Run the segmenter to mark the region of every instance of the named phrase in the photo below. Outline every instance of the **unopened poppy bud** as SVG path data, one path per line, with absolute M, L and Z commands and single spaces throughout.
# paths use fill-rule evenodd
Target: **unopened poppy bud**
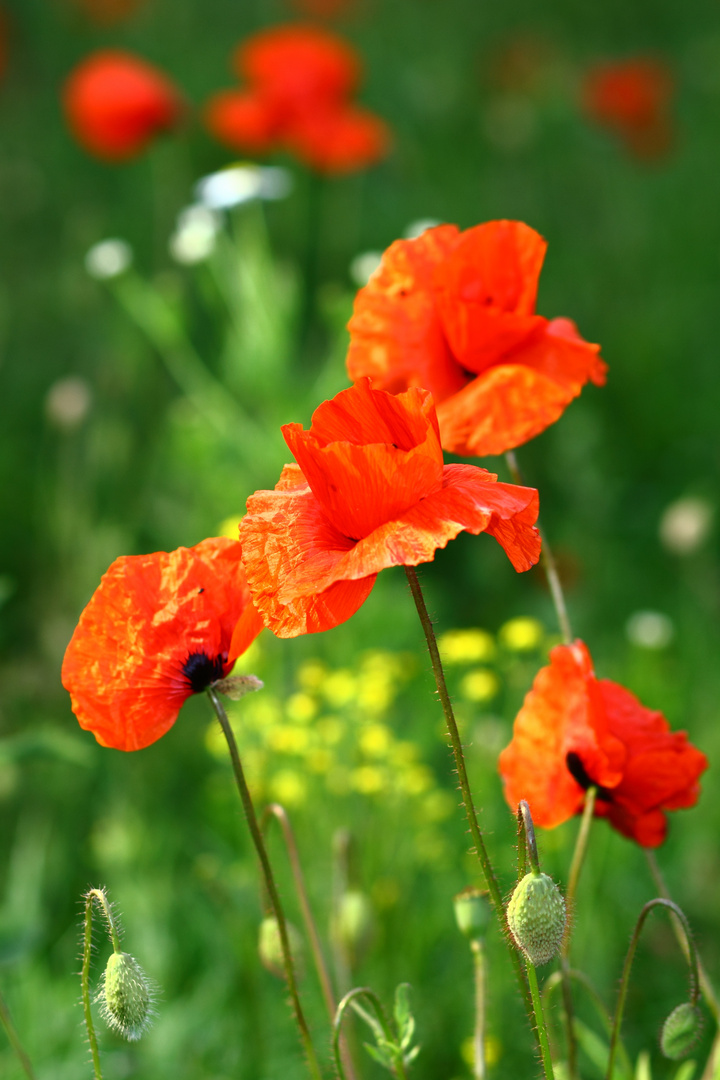
M 515 942 L 532 964 L 537 966 L 547 963 L 558 952 L 566 926 L 566 902 L 552 879 L 547 874 L 530 872 L 516 886 L 507 908 L 508 925 Z
M 273 916 L 268 916 L 261 921 L 259 932 L 258 949 L 261 962 L 271 973 L 281 978 L 285 976 L 285 968 L 280 934 L 277 919 Z M 286 922 L 287 933 L 292 961 L 297 975 L 301 977 L 303 962 L 303 939 L 296 927 L 290 923 Z
M 374 931 L 374 916 L 371 902 L 367 894 L 358 889 L 348 889 L 340 898 L 333 925 L 334 937 L 348 955 L 352 963 L 356 962 L 359 955 L 368 947 Z
M 699 1009 L 688 1001 L 677 1006 L 669 1015 L 663 1025 L 660 1038 L 660 1044 L 663 1055 L 672 1060 L 677 1060 L 685 1056 L 695 1045 L 700 1035 L 702 1019 Z
M 468 887 L 454 897 L 454 907 L 456 922 L 462 934 L 470 940 L 483 939 L 490 920 L 491 913 L 486 890 Z
M 109 1027 L 126 1039 L 132 1041 L 139 1039 L 149 1025 L 153 1014 L 153 988 L 150 980 L 133 956 L 125 952 L 112 952 L 107 963 L 97 1001 L 101 1002 L 101 1012 Z

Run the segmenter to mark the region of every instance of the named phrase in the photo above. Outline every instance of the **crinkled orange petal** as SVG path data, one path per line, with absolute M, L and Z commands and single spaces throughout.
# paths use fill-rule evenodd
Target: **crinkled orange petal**
M 599 356 L 599 346 L 582 341 L 570 320 L 557 319 L 545 322 L 543 330 L 510 354 L 506 362 L 487 369 L 458 393 L 440 403 L 437 410 L 443 448 L 448 451 L 464 455 L 499 454 L 520 445 L 543 431 L 560 416 L 571 400 L 579 394 L 585 382 L 590 379 L 597 384 L 604 382 L 606 366 Z
M 602 816 L 606 815 L 617 830 L 646 847 L 656 847 L 664 841 L 667 825 L 664 812 L 694 806 L 699 795 L 699 777 L 709 764 L 705 755 L 689 742 L 684 732 L 672 732 L 662 713 L 645 708 L 629 690 L 609 680 L 599 680 L 598 686 L 610 728 L 625 746 L 627 755 L 620 783 L 613 788 L 611 801 L 597 803 L 597 812 Z
M 567 754 L 577 754 L 585 771 L 597 784 L 610 789 L 620 781 L 625 753 L 621 741 L 608 731 L 596 698 L 590 689 L 594 680 L 590 657 L 583 643 L 577 642 L 570 646 L 558 646 L 550 652 L 550 665 L 540 670 L 515 720 L 512 741 L 499 756 L 499 770 L 505 785 L 505 798 L 514 810 L 522 798 L 528 802 L 535 824 L 546 828 L 555 827 L 574 815 L 583 805 L 586 792 L 567 767 Z
M 182 704 L 193 691 L 184 667 L 190 655 L 200 654 L 216 665 L 218 677 L 230 671 L 230 647 L 234 628 L 251 600 L 240 556 L 240 542 L 225 538 L 211 538 L 190 549 L 119 558 L 111 565 L 81 616 L 63 660 L 62 683 L 71 694 L 72 706 L 81 726 L 92 731 L 100 744 L 124 750 L 138 750 L 157 740 L 173 725 Z
M 288 445 L 326 515 L 346 537 L 360 539 L 388 520 L 393 520 L 421 499 L 442 486 L 443 461 L 432 394 L 415 388 L 395 397 L 385 392 L 373 390 L 368 379 L 364 380 L 321 405 L 313 415 L 311 429 L 305 433 L 299 424 L 286 425 L 282 430 Z
M 547 244 L 537 232 L 522 222 L 502 220 L 485 223 L 463 232 L 448 257 L 438 264 L 433 279 L 437 308 L 446 338 L 454 358 L 465 369 L 478 373 L 498 361 L 530 335 L 542 319 L 534 313 L 538 282 Z
M 397 518 L 384 523 L 358 542 L 346 537 L 328 520 L 309 486 L 257 492 L 248 500 L 248 512 L 239 525 L 243 557 L 254 601 L 272 631 L 282 637 L 329 628 L 350 617 L 368 595 L 379 570 L 395 565 L 414 565 L 434 559 L 434 553 L 462 531 L 490 533 L 501 543 L 516 570 L 526 570 L 539 558 L 540 542 L 534 523 L 539 508 L 536 490 L 496 483 L 492 474 L 471 465 L 451 465 L 444 468 L 442 490 L 429 494 Z
M 363 376 L 371 376 L 374 387 L 397 393 L 411 386 L 425 387 L 433 393 L 436 403 L 461 389 L 468 380 L 468 375 L 452 357 L 437 312 L 432 284 L 436 266 L 449 255 L 457 241 L 458 229 L 452 224 L 427 230 L 415 240 L 398 240 L 385 251 L 380 267 L 356 296 L 353 314 L 348 325 L 351 339 L 347 360 L 348 375 L 354 382 Z
M 286 583 L 299 567 L 312 563 L 320 574 L 334 566 L 340 554 L 352 547 L 353 541 L 344 536 L 330 524 L 297 467 L 286 466 L 276 491 L 257 491 L 247 502 L 248 512 L 240 522 L 239 533 L 243 551 L 243 560 L 255 605 L 269 628 L 279 637 L 290 637 L 330 629 L 351 617 L 369 595 L 375 580 L 375 573 L 359 581 L 340 581 L 328 588 L 316 587 L 312 580 L 305 592 L 295 593 L 286 589 Z

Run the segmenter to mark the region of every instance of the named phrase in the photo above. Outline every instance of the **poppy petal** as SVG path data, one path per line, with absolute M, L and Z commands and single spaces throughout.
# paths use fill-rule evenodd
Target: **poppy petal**
M 234 628 L 251 600 L 241 561 L 239 542 L 226 538 L 211 538 L 189 549 L 119 558 L 112 564 L 82 614 L 63 661 L 62 682 L 71 695 L 72 707 L 82 727 L 92 730 L 100 744 L 124 750 L 136 750 L 155 742 L 172 726 L 184 701 L 200 687 L 199 682 L 228 674 L 231 666 L 229 651 Z
M 463 388 L 469 377 L 451 355 L 435 305 L 432 283 L 436 265 L 450 254 L 457 240 L 458 228 L 450 224 L 427 230 L 415 240 L 398 240 L 385 251 L 380 267 L 356 296 L 353 314 L 348 325 L 351 335 L 347 364 L 349 376 L 354 382 L 363 376 L 371 376 L 374 387 L 397 393 L 411 386 L 420 386 L 431 390 L 437 402 Z

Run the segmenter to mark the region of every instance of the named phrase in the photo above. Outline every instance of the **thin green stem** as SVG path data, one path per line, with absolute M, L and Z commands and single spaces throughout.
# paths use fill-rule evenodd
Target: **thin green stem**
M 8 1040 L 29 1080 L 36 1080 L 31 1063 L 21 1043 L 14 1026 L 7 1006 L 1 993 L 0 996 L 0 1019 L 7 1035 Z
M 485 1015 L 486 993 L 486 969 L 484 944 L 482 940 L 476 938 L 471 943 L 474 966 L 475 1017 L 473 1041 L 474 1053 L 474 1080 L 485 1080 L 486 1073 L 485 1062 Z
M 716 1023 L 720 1025 L 720 1010 L 714 989 L 702 961 L 698 956 L 697 960 L 699 984 L 706 1004 Z M 660 896 L 667 900 L 672 899 L 654 853 L 651 849 L 645 849 L 646 858 L 655 884 Z M 673 917 L 671 920 L 676 937 L 687 959 L 689 958 L 689 952 L 685 936 L 681 924 Z
M 379 1029 L 387 1044 L 395 1043 L 395 1036 L 381 1003 L 374 991 L 367 987 L 359 987 L 351 990 L 342 998 L 336 1011 L 333 1027 L 333 1051 L 335 1063 L 340 1080 L 348 1080 L 341 1061 L 340 1048 L 340 1035 L 343 1019 L 348 1007 L 352 1004 L 354 1008 L 377 1035 Z M 408 1080 L 401 1052 L 395 1058 L 393 1065 L 393 1070 L 398 1080 Z M 372 1007 L 376 1021 L 356 1002 L 359 997 L 365 997 Z
M 466 815 L 477 855 L 483 872 L 490 899 L 507 945 L 520 989 L 529 1017 L 533 1017 L 533 1008 L 520 956 L 511 939 L 501 894 L 478 823 L 467 772 L 462 745 L 447 687 L 431 620 L 428 613 L 416 571 L 413 567 L 404 566 L 426 639 L 438 693 L 442 707 L 453 752 Z
M 664 898 L 656 898 L 645 904 L 636 923 L 625 960 L 611 1034 L 606 1080 L 613 1080 L 614 1062 L 632 965 L 643 927 L 648 916 L 655 907 L 663 907 L 669 909 L 682 926 L 687 950 L 687 958 L 690 969 L 690 977 L 691 987 L 690 1000 L 692 1004 L 696 1004 L 699 993 L 699 977 L 697 953 L 693 943 L 690 928 L 682 909 L 671 900 Z
M 92 1058 L 95 1080 L 102 1080 L 102 1076 L 99 1052 L 92 1014 L 90 998 L 90 972 L 92 937 L 92 920 L 93 904 L 96 898 L 94 895 L 97 890 L 91 890 L 86 894 L 83 951 L 83 961 L 81 975 L 81 986 L 84 1017 Z
M 93 898 L 100 908 L 104 916 L 111 939 L 114 952 L 118 953 L 122 951 L 120 941 L 118 928 L 112 910 L 112 906 L 109 901 L 105 889 L 93 889 L 89 890 L 86 896 Z
M 587 792 L 579 831 L 577 836 L 569 874 L 566 901 L 568 916 L 567 928 L 562 942 L 560 956 L 563 1002 L 565 1015 L 568 1074 L 570 1080 L 577 1080 L 578 1074 L 576 1041 L 574 1023 L 574 1010 L 571 981 L 569 975 L 570 966 L 569 961 L 571 939 L 572 917 L 576 892 L 580 874 L 586 853 L 593 816 L 597 789 L 592 785 Z
M 241 762 L 236 741 L 225 710 L 215 690 L 209 686 L 207 693 L 219 722 L 228 745 L 234 774 L 246 819 L 261 867 L 265 886 L 273 914 L 277 922 L 288 988 L 296 1021 L 306 1056 L 309 1069 L 315 1080 L 322 1080 L 322 1075 L 300 1000 L 287 930 L 287 925 L 267 852 Z
M 571 980 L 577 982 L 584 988 L 593 1004 L 596 1012 L 602 1023 L 605 1031 L 609 1037 L 612 1030 L 612 1019 L 607 1010 L 605 1004 L 590 980 L 584 973 L 568 967 L 566 973 L 560 970 L 553 972 L 545 982 L 542 993 L 544 1007 L 547 1013 L 551 995 L 558 985 L 562 988 L 565 975 Z M 633 1070 L 626 1049 L 620 1040 L 618 1046 L 618 1053 L 621 1059 L 623 1074 L 626 1078 L 632 1076 Z
M 261 820 L 261 827 L 263 834 L 272 817 L 279 823 L 287 851 L 299 904 L 310 945 L 314 963 L 330 1022 L 333 1023 L 337 1006 L 331 979 L 317 928 L 309 901 L 295 836 L 285 808 L 276 802 L 264 808 Z M 343 1038 L 340 1043 L 345 1067 L 349 1080 L 355 1080 L 355 1071 L 347 1040 Z
M 526 968 L 534 1012 L 536 1027 L 544 1073 L 547 1080 L 553 1080 L 554 1076 L 547 1029 L 545 1022 L 535 967 L 532 963 L 527 962 Z
M 562 587 L 557 569 L 557 565 L 543 530 L 537 525 L 542 544 L 541 555 L 541 560 L 550 591 L 564 643 L 569 645 L 573 639 L 572 631 Z M 512 477 L 515 483 L 520 484 L 524 483 L 522 475 L 514 451 L 507 451 L 505 457 Z

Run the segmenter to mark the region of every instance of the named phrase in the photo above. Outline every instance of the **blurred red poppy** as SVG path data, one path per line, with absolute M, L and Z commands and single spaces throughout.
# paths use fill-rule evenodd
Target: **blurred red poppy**
M 379 571 L 393 565 L 413 565 L 432 560 L 436 551 L 464 530 L 475 534 L 487 532 L 499 541 L 517 571 L 526 570 L 539 559 L 540 541 L 534 525 L 539 508 L 536 490 L 497 482 L 496 476 L 473 465 L 444 465 L 432 395 L 417 387 L 397 396 L 373 389 L 367 378 L 318 407 L 307 432 L 298 424 L 287 425 L 281 430 L 298 464 L 286 466 L 274 491 L 258 491 L 249 500 L 239 531 L 247 577 L 256 607 L 274 633 L 282 638 L 329 629 L 350 618 L 369 595 Z
M 360 78 L 360 58 L 346 41 L 325 30 L 310 26 L 286 25 L 262 31 L 243 43 L 235 53 L 234 66 L 239 76 L 246 81 L 246 89 L 222 91 L 211 98 L 205 111 L 208 129 L 222 142 L 235 150 L 259 154 L 283 149 L 294 154 L 312 168 L 328 174 L 359 170 L 375 162 L 387 153 L 390 141 L 387 126 L 375 115 L 355 107 L 349 100 Z
M 672 130 L 669 112 L 669 107 L 674 88 L 674 81 L 671 73 L 665 64 L 652 58 L 635 58 L 622 62 L 599 64 L 587 72 L 582 89 L 582 106 L 585 113 L 592 121 L 616 132 L 631 151 L 640 157 L 656 157 L 666 152 L 672 141 Z
M 607 817 L 613 827 L 642 846 L 655 848 L 664 841 L 667 829 L 666 812 L 695 805 L 700 792 L 699 777 L 709 764 L 705 756 L 688 741 L 684 732 L 672 732 L 662 713 L 645 708 L 627 689 L 611 681 L 596 679 L 588 649 L 580 640 L 571 645 L 561 645 L 551 650 L 550 665 L 541 669 L 515 721 L 512 743 L 499 755 L 499 770 L 504 782 L 506 799 L 512 808 L 526 798 L 536 825 L 552 829 L 583 809 L 586 789 L 596 786 L 595 816 Z
M 166 76 L 141 58 L 122 51 L 106 50 L 91 54 L 76 67 L 65 83 L 63 97 L 65 112 L 71 131 L 86 151 L 104 160 L 115 162 L 127 160 L 139 155 L 158 134 L 172 128 L 177 122 L 183 109 L 180 95 Z
M 208 539 L 189 549 L 118 558 L 110 567 L 81 616 L 65 655 L 61 680 L 71 696 L 72 707 L 82 727 L 91 730 L 101 745 L 129 751 L 144 748 L 159 739 L 174 723 L 184 700 L 225 676 L 262 629 L 262 621 L 251 602 L 237 541 L 222 537 Z
M 532 438 L 556 420 L 588 379 L 602 385 L 607 368 L 599 356 L 599 346 L 584 342 L 569 319 L 549 320 L 534 313 L 538 280 L 547 244 L 539 234 L 520 221 L 493 221 L 461 232 L 452 224 L 430 229 L 414 240 L 398 240 L 384 253 L 381 266 L 357 295 L 349 327 L 351 339 L 347 362 L 350 379 L 369 375 L 377 386 L 396 393 L 410 386 L 424 386 L 435 395 L 443 449 L 466 455 L 500 454 Z

